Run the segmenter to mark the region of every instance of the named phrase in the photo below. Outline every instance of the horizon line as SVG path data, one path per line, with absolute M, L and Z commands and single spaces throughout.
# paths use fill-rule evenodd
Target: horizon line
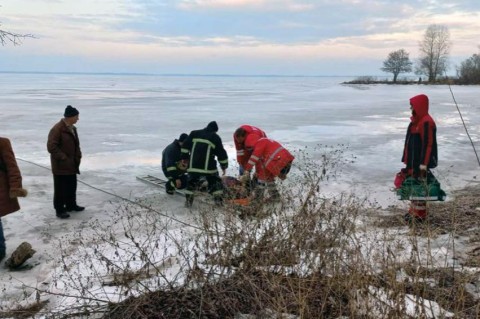
M 168 76 L 175 77 L 173 76 L 184 77 L 203 77 L 201 76 L 210 77 L 293 77 L 312 77 L 310 78 L 319 77 L 355 77 L 364 76 L 387 77 L 390 75 L 304 75 L 300 74 L 296 75 L 268 74 L 213 74 L 205 73 L 207 74 L 199 73 L 195 74 L 195 73 L 190 74 L 186 73 L 155 73 L 133 72 L 98 72 L 54 71 L 16 71 L 0 70 L 0 74 L 61 74 L 84 75 L 111 75 L 134 76 Z

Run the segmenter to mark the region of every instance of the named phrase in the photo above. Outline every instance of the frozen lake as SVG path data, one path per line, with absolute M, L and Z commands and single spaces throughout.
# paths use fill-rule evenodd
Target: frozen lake
M 170 224 L 169 234 L 187 242 L 193 228 L 183 226 L 195 223 L 195 212 L 184 209 L 182 197 L 170 197 L 161 190 L 136 180 L 137 175 L 152 174 L 161 176 L 161 151 L 181 133 L 205 127 L 212 119 L 218 122 L 222 139 L 230 157 L 229 175 L 237 174 L 232 136 L 234 130 L 243 123 L 262 127 L 270 137 L 279 141 L 297 156 L 292 171 L 282 187 L 294 187 L 302 182 L 302 170 L 322 170 L 323 154 L 332 154 L 330 167 L 337 167 L 327 175 L 336 177 L 323 182 L 320 193 L 325 196 L 352 192 L 382 206 L 400 203 L 391 191 L 394 174 L 404 165 L 400 162 L 406 128 L 409 122 L 409 98 L 420 93 L 430 95 L 431 113 L 438 125 L 439 165 L 435 172 L 447 193 L 477 182 L 478 163 L 447 86 L 399 85 L 348 86 L 339 84 L 350 78 L 320 77 L 201 77 L 41 74 L 0 74 L 0 135 L 11 139 L 22 173 L 24 186 L 29 192 L 28 197 L 20 199 L 21 211 L 2 218 L 9 255 L 23 240 L 31 243 L 37 253 L 27 262 L 35 268 L 26 271 L 12 272 L 0 266 L 0 307 L 12 307 L 37 300 L 36 289 L 45 289 L 42 297 L 49 301 L 48 309 L 58 311 L 78 303 L 77 299 L 69 297 L 80 278 L 89 278 L 93 261 L 84 257 L 78 243 L 80 237 L 87 246 L 99 239 L 93 230 L 101 227 L 114 232 L 117 218 L 123 218 L 121 206 L 125 203 L 115 196 L 152 202 L 161 213 L 153 216 Z M 49 129 L 62 117 L 66 104 L 74 105 L 81 113 L 77 124 L 83 155 L 77 202 L 87 209 L 66 220 L 56 219 L 52 204 L 53 184 L 46 144 Z M 480 107 L 478 86 L 453 86 L 453 91 L 477 148 L 479 139 Z M 65 269 L 59 257 L 69 253 L 67 264 L 72 265 L 73 279 L 68 276 L 62 279 Z M 166 242 L 164 255 L 175 254 L 175 246 Z M 100 294 L 115 289 L 101 286 L 99 299 L 108 298 Z M 154 248 L 156 259 L 165 256 Z M 140 224 L 141 231 L 149 225 Z M 95 283 L 91 291 L 98 291 Z M 150 216 L 151 211 L 140 216 Z

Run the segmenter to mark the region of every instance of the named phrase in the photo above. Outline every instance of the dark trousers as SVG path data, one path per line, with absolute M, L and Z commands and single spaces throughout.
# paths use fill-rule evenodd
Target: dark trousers
M 53 175 L 54 179 L 54 195 L 53 202 L 55 210 L 59 212 L 71 209 L 77 205 L 76 203 L 77 175 Z
M 208 184 L 208 193 L 213 194 L 214 199 L 217 203 L 222 202 L 223 196 L 223 186 L 221 178 L 218 175 L 218 173 L 214 174 L 210 174 L 188 173 L 189 178 L 187 187 L 186 204 L 187 207 L 191 207 L 194 197 L 194 192 L 198 190 L 202 187 L 203 181 L 202 177 L 205 177 Z
M 1 259 L 5 256 L 6 252 L 5 238 L 4 237 L 3 228 L 1 218 L 0 219 L 0 259 Z
M 202 182 L 202 177 L 205 177 L 208 184 L 208 193 L 212 194 L 215 197 L 223 197 L 223 186 L 221 178 L 216 174 L 209 174 L 189 173 L 189 177 L 187 189 L 191 191 L 199 190 L 201 186 Z

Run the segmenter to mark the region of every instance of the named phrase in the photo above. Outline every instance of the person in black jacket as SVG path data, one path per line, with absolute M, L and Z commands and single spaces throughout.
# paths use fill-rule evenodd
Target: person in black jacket
M 186 173 L 188 160 L 182 160 L 182 156 L 181 149 L 183 143 L 188 137 L 187 133 L 182 133 L 178 139 L 176 139 L 163 150 L 162 155 L 162 169 L 164 174 L 168 180 L 165 186 L 167 194 L 173 195 L 175 193 L 175 189 L 182 189 L 186 187 L 187 183 L 187 175 Z
M 228 156 L 223 146 L 221 138 L 218 134 L 218 126 L 216 122 L 212 121 L 204 129 L 192 131 L 182 146 L 182 159 L 189 159 L 189 165 L 187 170 L 189 177 L 186 200 L 186 206 L 191 208 L 194 197 L 193 191 L 199 188 L 201 183 L 201 178 L 206 178 L 208 185 L 208 192 L 213 195 L 215 203 L 220 206 L 223 202 L 223 187 L 221 179 L 219 176 L 216 159 L 217 159 L 224 175 L 228 166 Z

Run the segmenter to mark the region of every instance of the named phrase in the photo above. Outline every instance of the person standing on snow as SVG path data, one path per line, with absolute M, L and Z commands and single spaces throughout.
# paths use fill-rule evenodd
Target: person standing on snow
M 436 168 L 438 161 L 438 156 L 436 134 L 437 130 L 435 121 L 429 114 L 429 100 L 426 95 L 421 94 L 410 98 L 410 108 L 412 112 L 411 121 L 407 129 L 402 159 L 402 162 L 406 165 L 407 175 L 417 178 L 426 178 L 429 169 Z M 422 221 L 427 217 L 426 201 L 411 201 L 409 211 L 404 218 L 408 221 L 414 219 Z
M 265 132 L 257 127 L 249 125 L 242 125 L 234 132 L 233 137 L 235 146 L 237 153 L 237 161 L 239 164 L 239 175 L 243 175 L 245 165 L 246 165 L 252 153 L 255 143 L 261 138 L 266 138 L 267 136 Z
M 22 188 L 22 177 L 16 161 L 10 140 L 8 138 L 0 137 L 0 261 L 6 256 L 6 247 L 1 218 L 20 209 L 19 203 L 17 197 L 25 197 L 28 191 Z
M 250 179 L 250 172 L 254 166 L 257 168 L 257 172 L 258 184 L 255 190 L 255 194 L 257 198 L 263 198 L 265 190 L 267 190 L 271 198 L 278 198 L 279 196 L 274 180 L 277 177 L 284 180 L 289 172 L 294 158 L 294 156 L 278 142 L 267 138 L 260 138 L 255 144 L 251 155 L 244 167 L 245 171 L 241 178 L 242 182 L 247 183 Z
M 162 155 L 162 160 L 161 164 L 164 175 L 166 176 L 168 180 L 165 186 L 167 194 L 173 195 L 176 189 L 182 189 L 186 187 L 187 183 L 187 175 L 186 173 L 188 160 L 181 160 L 182 155 L 181 150 L 183 143 L 188 137 L 187 133 L 183 133 L 163 150 Z
M 57 217 L 62 219 L 71 217 L 67 212 L 74 211 L 84 211 L 84 207 L 77 205 L 76 199 L 77 183 L 77 174 L 80 174 L 79 168 L 82 156 L 79 139 L 75 125 L 79 119 L 79 111 L 70 105 L 68 105 L 65 110 L 63 119 L 53 126 L 48 135 L 47 149 L 50 154 L 51 164 L 54 181 L 54 207 Z
M 186 199 L 186 207 L 191 207 L 193 203 L 194 197 L 193 191 L 197 189 L 200 185 L 202 177 L 205 177 L 208 183 L 208 192 L 213 195 L 215 203 L 220 206 L 223 202 L 223 187 L 221 178 L 219 176 L 216 157 L 220 165 L 224 176 L 228 165 L 228 156 L 223 146 L 221 138 L 218 134 L 218 126 L 216 122 L 212 120 L 204 129 L 192 131 L 182 145 L 182 158 L 189 161 L 187 172 L 189 176 Z

